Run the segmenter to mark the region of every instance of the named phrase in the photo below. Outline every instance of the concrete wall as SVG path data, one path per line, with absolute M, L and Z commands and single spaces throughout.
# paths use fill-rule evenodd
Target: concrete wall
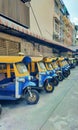
M 33 41 L 30 42 L 25 39 L 24 39 L 10 35 L 4 33 L 0 33 L 0 55 L 18 55 L 18 54 L 20 51 L 24 53 L 25 55 L 40 56 L 38 55 L 48 56 L 52 56 L 52 48 L 42 45 L 38 43 L 34 43 Z
M 44 36 L 42 37 L 46 37 L 48 39 L 52 40 L 53 28 L 53 19 L 52 14 L 53 16 L 52 12 L 53 14 L 53 6 L 52 8 L 53 4 L 53 0 L 40 0 L 42 1 L 36 0 L 31 0 L 31 4 L 32 8 L 30 8 L 30 30 L 35 33 Z M 34 13 L 36 17 L 38 23 L 41 31 L 41 34 L 40 32 L 35 19 L 33 13 L 34 10 Z M 33 11 L 32 10 L 33 7 Z

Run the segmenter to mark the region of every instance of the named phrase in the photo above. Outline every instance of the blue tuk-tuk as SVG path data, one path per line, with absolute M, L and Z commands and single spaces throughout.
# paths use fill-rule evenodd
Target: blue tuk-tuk
M 25 57 L 21 56 L 0 56 L 0 100 L 16 100 L 20 98 L 25 98 L 25 100 L 26 100 L 28 104 L 35 104 L 37 103 L 39 99 L 39 95 L 37 91 L 33 89 L 32 91 L 32 87 L 36 86 L 36 84 L 30 81 L 30 76 L 28 71 L 23 61 L 23 58 L 26 63 Z
M 43 57 L 33 57 L 27 56 L 29 57 L 25 57 L 28 59 L 28 63 L 26 65 L 29 71 L 31 76 L 32 76 L 32 81 L 37 84 L 36 85 L 35 89 L 39 90 L 40 91 L 44 89 L 47 93 L 53 92 L 54 88 L 54 86 L 51 81 L 51 79 L 52 77 L 47 74 L 47 71 L 45 66 L 43 62 Z
M 69 65 L 70 65 L 70 69 L 75 68 L 77 63 L 75 58 L 71 57 L 72 58 L 65 58 Z
M 59 79 L 57 78 L 59 78 L 52 66 L 51 64 L 52 62 L 52 58 L 48 57 L 44 57 L 43 60 L 47 70 L 48 75 L 52 77 L 52 79 L 51 80 L 55 87 L 56 86 L 59 84 Z
M 59 81 L 63 81 L 64 77 L 61 69 L 58 65 L 56 61 L 57 61 L 57 57 L 53 57 L 51 63 L 52 66 L 58 76 Z
M 58 60 L 56 61 L 58 65 L 61 69 L 64 76 L 64 77 L 68 77 L 70 74 L 70 67 L 68 63 L 67 62 L 64 57 L 60 57 L 56 59 Z

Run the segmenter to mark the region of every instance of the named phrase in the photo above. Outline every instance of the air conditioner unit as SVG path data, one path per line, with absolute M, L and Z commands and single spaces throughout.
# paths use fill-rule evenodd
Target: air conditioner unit
M 30 2 L 32 0 L 21 0 L 23 3 Z

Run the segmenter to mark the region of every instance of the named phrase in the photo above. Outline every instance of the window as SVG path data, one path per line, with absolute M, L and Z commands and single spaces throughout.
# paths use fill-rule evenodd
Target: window
M 56 13 L 58 14 L 59 12 L 59 6 L 57 2 L 55 0 L 55 2 L 54 6 L 55 4 L 54 8 Z
M 26 66 L 22 63 L 16 63 L 16 66 L 19 73 L 22 74 L 26 72 L 27 72 L 27 70 Z
M 7 68 L 6 64 L 2 64 L 4 63 L 0 64 L 0 70 L 6 69 Z
M 46 68 L 43 62 L 38 62 L 39 65 L 42 70 L 46 70 Z
M 53 69 L 51 63 L 47 63 L 48 68 L 52 70 Z
M 55 27 L 55 31 L 58 33 L 59 33 L 59 24 L 57 20 L 55 19 L 54 23 Z
M 53 62 L 52 63 L 53 68 L 58 68 L 58 66 L 55 61 Z

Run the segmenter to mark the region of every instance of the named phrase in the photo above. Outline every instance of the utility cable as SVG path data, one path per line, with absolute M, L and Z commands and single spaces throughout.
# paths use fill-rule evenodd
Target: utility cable
M 31 7 L 31 2 L 30 4 L 31 10 L 32 12 L 37 25 L 40 33 L 41 35 L 42 36 L 43 36 L 38 22 L 35 14 L 32 6 Z

